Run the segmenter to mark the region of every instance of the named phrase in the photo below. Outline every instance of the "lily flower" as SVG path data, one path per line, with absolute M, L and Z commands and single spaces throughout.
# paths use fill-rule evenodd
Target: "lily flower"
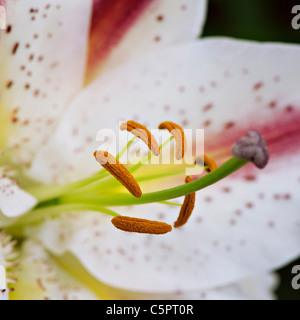
M 299 165 L 299 81 L 299 47 L 290 45 L 264 44 L 226 39 L 211 39 L 181 43 L 194 38 L 203 18 L 203 2 L 193 1 L 176 9 L 173 1 L 142 1 L 138 11 L 137 1 L 123 8 L 120 1 L 94 1 L 90 38 L 88 30 L 92 2 L 66 1 L 62 4 L 18 1 L 7 6 L 8 26 L 5 34 L 1 34 L 1 54 L 7 61 L 2 75 L 1 113 L 2 131 L 0 144 L 3 151 L 1 160 L 7 175 L 1 179 L 1 211 L 0 263 L 6 267 L 8 278 L 17 278 L 11 298 L 73 299 L 78 298 L 233 298 L 270 298 L 270 290 L 275 281 L 267 273 L 299 255 L 298 238 L 300 222 L 296 204 L 299 200 L 297 169 Z M 131 119 L 141 122 L 150 129 L 167 120 L 186 128 L 205 128 L 205 152 L 220 168 L 184 185 L 172 167 L 139 165 L 133 174 L 145 194 L 138 198 L 130 196 L 119 183 L 99 169 L 99 164 L 92 155 L 99 147 L 95 137 L 100 128 L 110 128 L 117 132 L 118 122 Z M 200 189 L 195 198 L 194 209 L 187 223 L 163 235 L 148 235 L 118 230 L 111 222 L 111 216 L 139 218 L 172 225 L 177 218 L 180 204 L 168 200 L 191 194 Z M 252 132 L 261 132 L 266 140 L 270 156 L 268 166 L 261 172 L 246 160 L 237 158 L 249 153 L 240 150 L 242 136 L 249 132 L 247 144 Z M 18 258 L 9 233 L 22 241 Z M 98 37 L 102 29 L 109 30 L 111 36 Z M 159 44 L 172 46 L 151 52 Z M 189 21 L 191 28 L 181 28 L 180 18 L 185 27 Z M 235 157 L 231 159 L 232 145 L 237 142 L 233 151 Z M 19 273 L 15 270 L 18 259 L 20 265 Z M 118 29 L 110 21 L 118 21 Z M 22 33 L 25 24 L 29 29 Z M 259 152 L 265 154 L 263 145 Z M 237 169 L 236 173 L 222 179 Z M 7 297 L 7 289 L 1 295 Z M 22 190 L 12 179 L 16 179 Z

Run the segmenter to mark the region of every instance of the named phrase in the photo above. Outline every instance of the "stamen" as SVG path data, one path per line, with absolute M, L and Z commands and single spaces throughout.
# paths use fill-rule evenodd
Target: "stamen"
M 253 162 L 255 166 L 261 169 L 265 167 L 268 162 L 269 158 L 269 153 L 267 147 L 266 142 L 263 136 L 259 132 L 255 131 L 249 131 L 246 135 L 237 141 L 234 145 L 232 149 L 232 153 L 236 158 L 243 159 Z
M 161 123 L 158 128 L 161 129 L 167 129 L 175 139 L 176 145 L 176 158 L 177 160 L 181 160 L 184 156 L 185 151 L 186 147 L 184 129 L 183 131 L 182 127 L 175 123 L 167 121 Z
M 216 163 L 213 159 L 206 155 L 203 156 L 205 157 L 196 157 L 195 162 L 195 164 L 202 165 L 209 168 L 206 169 L 207 173 L 208 172 L 214 171 L 218 167 Z
M 19 255 L 17 251 L 16 250 L 16 244 L 17 244 L 15 240 L 13 240 L 11 236 L 1 229 L 0 230 L 0 252 L 2 252 L 3 257 L 4 261 L 1 261 L 0 267 L 2 263 L 2 271 L 1 268 L 0 268 L 0 272 L 4 273 L 4 277 L 7 284 L 12 284 L 16 282 L 17 282 L 17 277 L 19 261 L 18 262 Z
M 118 229 L 128 232 L 144 233 L 149 234 L 164 234 L 170 232 L 172 229 L 171 225 L 161 222 L 143 219 L 124 216 L 117 216 L 111 220 L 112 224 Z
M 132 175 L 126 168 L 123 164 L 120 163 L 117 159 L 107 152 L 102 150 L 98 150 L 96 151 L 95 151 L 94 155 L 98 163 L 116 178 L 119 182 L 123 184 L 126 189 L 134 196 L 138 198 L 140 198 L 142 194 L 142 192 L 138 183 Z
M 155 138 L 146 127 L 134 121 L 130 120 L 121 124 L 120 129 L 121 130 L 126 130 L 130 132 L 134 135 L 142 140 L 148 147 L 151 152 L 156 156 L 158 156 L 160 152 L 160 149 L 156 139 Z
M 195 200 L 196 194 L 195 192 L 185 196 L 183 205 L 182 206 L 179 215 L 177 219 L 174 223 L 174 227 L 177 228 L 178 228 L 184 225 L 188 220 L 191 215 L 195 205 Z M 188 175 L 185 179 L 185 183 L 189 183 L 190 182 L 194 180 L 189 176 Z

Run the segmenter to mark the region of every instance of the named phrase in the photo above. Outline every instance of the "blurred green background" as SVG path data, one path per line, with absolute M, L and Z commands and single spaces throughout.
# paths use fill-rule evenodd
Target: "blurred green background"
M 291 21 L 294 16 L 291 12 L 294 5 L 300 5 L 300 0 L 208 0 L 209 5 L 208 10 L 207 20 L 202 37 L 215 36 L 226 36 L 235 38 L 269 42 L 300 43 L 300 29 L 294 30 L 291 25 Z M 279 285 L 276 289 L 275 293 L 278 299 L 285 300 L 300 300 L 300 290 L 294 290 L 291 285 L 291 281 L 294 276 L 291 272 L 293 265 L 300 265 L 300 259 L 299 259 L 284 267 L 277 271 L 280 277 L 280 281 Z

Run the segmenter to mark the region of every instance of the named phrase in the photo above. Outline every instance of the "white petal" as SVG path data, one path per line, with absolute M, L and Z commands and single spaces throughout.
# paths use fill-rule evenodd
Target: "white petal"
M 174 230 L 165 237 L 123 233 L 111 227 L 110 219 L 105 219 L 96 213 L 85 213 L 80 216 L 72 215 L 71 219 L 67 217 L 47 222 L 37 229 L 30 229 L 29 234 L 39 238 L 47 248 L 56 254 L 60 255 L 66 252 L 70 252 L 77 256 L 88 271 L 97 279 L 114 287 L 159 295 L 167 293 L 178 292 L 189 298 L 209 295 L 213 299 L 218 296 L 222 300 L 222 294 L 230 296 L 231 292 L 239 292 L 241 296 L 251 299 L 267 299 L 271 292 L 270 287 L 274 285 L 273 278 L 263 277 L 255 282 L 243 279 L 256 274 L 260 267 L 260 263 L 253 254 L 245 261 L 247 254 L 252 253 L 247 245 L 238 243 L 235 247 L 236 252 L 232 249 L 229 255 L 226 247 L 219 244 L 217 249 L 213 240 L 207 241 L 207 234 L 216 232 L 212 229 L 205 232 L 201 230 L 201 237 L 196 238 L 193 232 L 199 232 L 199 225 L 203 223 L 198 216 L 185 228 Z M 149 211 L 143 210 L 143 217 L 149 219 L 159 219 L 172 223 L 175 212 L 168 211 L 169 218 L 162 207 L 157 217 L 150 208 L 159 208 L 159 205 L 148 206 Z M 134 214 L 137 209 L 130 209 L 130 215 Z M 231 284 L 240 281 L 237 287 Z M 167 297 L 174 299 L 177 294 Z M 240 273 L 248 268 L 248 273 Z M 233 277 L 233 271 L 239 272 Z M 219 290 L 211 290 L 217 286 Z M 220 291 L 221 286 L 225 291 Z M 253 262 L 248 262 L 252 258 Z
M 21 189 L 16 183 L 11 180 L 7 178 L 0 177 L 0 209 L 4 215 L 11 218 L 16 217 L 30 210 L 37 204 L 37 200 L 30 194 Z
M 45 0 L 17 0 L 7 2 L 7 30 L 1 30 L 0 40 L 1 70 L 0 80 L 1 88 L 0 108 L 1 120 L 1 135 L 0 148 L 4 148 L 6 143 L 13 154 L 13 161 L 19 164 L 27 164 L 40 146 L 45 143 L 53 130 L 67 102 L 79 89 L 83 82 L 91 4 L 91 0 L 81 1 L 67 0 L 63 2 L 55 0 L 50 2 Z
M 192 0 L 181 2 L 171 0 L 149 1 L 134 1 L 126 3 L 121 0 L 108 0 L 94 5 L 93 20 L 91 25 L 90 46 L 87 73 L 88 81 L 96 77 L 99 73 L 112 68 L 131 59 L 141 56 L 152 51 L 178 43 L 185 42 L 196 39 L 199 36 L 204 23 L 206 12 L 206 0 Z M 105 27 L 106 34 L 102 34 Z
M 98 130 L 108 128 L 118 133 L 118 120 L 136 119 L 154 129 L 164 119 L 177 122 L 187 128 L 205 128 L 206 151 L 224 151 L 228 157 L 232 143 L 249 129 L 256 129 L 267 134 L 268 143 L 273 143 L 276 155 L 282 155 L 283 149 L 292 145 L 281 146 L 281 141 L 297 143 L 297 123 L 299 124 L 299 108 L 300 94 L 297 86 L 299 82 L 300 50 L 297 46 L 267 45 L 222 39 L 210 39 L 168 49 L 127 65 L 99 78 L 84 90 L 71 104 L 52 140 L 41 152 L 36 159 L 31 172 L 34 177 L 46 182 L 73 180 L 99 168 L 92 154 L 99 145 L 95 140 Z
M 99 168 L 91 155 L 97 147 L 97 142 L 87 145 L 101 128 L 117 128 L 119 118 L 147 121 L 152 128 L 166 118 L 192 128 L 202 127 L 203 122 L 210 120 L 212 124 L 207 131 L 206 150 L 229 157 L 232 142 L 250 128 L 264 132 L 270 147 L 271 161 L 266 170 L 258 171 L 250 164 L 236 176 L 197 193 L 197 207 L 188 224 L 182 228 L 160 237 L 127 234 L 113 228 L 109 219 L 96 214 L 75 222 L 70 232 L 71 238 L 65 245 L 55 241 L 54 230 L 50 239 L 43 239 L 51 249 L 71 250 L 92 274 L 108 283 L 135 290 L 166 291 L 193 289 L 204 289 L 228 284 L 253 275 L 266 272 L 284 264 L 299 255 L 299 163 L 299 117 L 300 95 L 298 88 L 300 73 L 300 50 L 297 46 L 267 45 L 227 40 L 204 40 L 200 42 L 163 51 L 117 70 L 94 82 L 75 100 L 52 141 L 37 158 L 32 172 L 46 181 L 55 181 L 56 176 L 67 179 L 76 177 L 74 170 L 78 168 L 81 176 Z M 171 222 L 175 221 L 179 209 L 149 205 L 137 207 L 129 211 L 130 215 L 157 219 Z M 45 172 L 57 162 L 61 163 L 51 172 Z M 59 151 L 60 155 L 59 161 L 51 156 Z M 118 211 L 128 216 L 128 207 Z M 78 135 L 72 137 L 73 128 L 78 128 Z M 84 110 L 87 104 L 90 111 Z
M 97 299 L 92 292 L 91 292 L 78 281 L 69 274 L 65 270 L 55 263 L 51 256 L 47 253 L 39 243 L 28 239 L 23 245 L 20 260 L 20 271 L 17 282 L 14 286 L 14 290 L 11 294 L 11 298 L 15 300 L 42 300 L 46 299 L 57 300 L 86 300 Z
M 55 252 L 60 253 L 68 250 L 75 254 L 94 276 L 109 284 L 133 290 L 154 291 L 166 291 L 202 289 L 225 285 L 259 273 L 274 269 L 299 256 L 299 232 L 300 222 L 298 210 L 299 204 L 299 193 L 295 191 L 295 184 L 299 183 L 292 172 L 282 172 L 275 175 L 267 174 L 259 176 L 256 182 L 239 179 L 227 179 L 215 186 L 203 190 L 197 194 L 197 206 L 187 225 L 164 236 L 149 236 L 125 233 L 113 228 L 108 217 L 103 218 L 101 214 L 91 214 L 85 213 L 79 218 L 60 220 L 46 223 L 41 229 L 39 236 L 48 247 Z M 178 209 L 159 205 L 149 205 L 126 208 L 117 208 L 119 213 L 172 223 L 176 220 Z M 290 184 L 275 184 L 273 180 L 288 181 Z

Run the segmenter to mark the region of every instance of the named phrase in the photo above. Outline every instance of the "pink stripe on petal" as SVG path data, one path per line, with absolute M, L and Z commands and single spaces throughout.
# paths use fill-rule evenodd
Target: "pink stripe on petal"
M 249 130 L 257 130 L 263 135 L 267 143 L 270 156 L 270 165 L 285 157 L 292 156 L 299 152 L 300 148 L 300 109 L 290 105 L 285 107 L 284 109 L 273 113 L 269 118 L 265 118 L 265 122 L 257 124 L 256 114 L 250 115 L 243 120 L 234 124 L 232 128 L 224 128 L 219 134 L 209 133 L 208 132 L 205 147 L 208 154 L 214 155 L 216 161 L 220 164 L 231 156 L 231 146 Z
M 90 31 L 89 49 L 86 73 L 86 83 L 88 83 L 95 77 L 94 72 L 99 69 L 114 48 L 122 40 L 126 33 L 135 23 L 148 7 L 154 0 L 132 0 L 128 1 L 120 0 L 94 0 L 91 26 Z

